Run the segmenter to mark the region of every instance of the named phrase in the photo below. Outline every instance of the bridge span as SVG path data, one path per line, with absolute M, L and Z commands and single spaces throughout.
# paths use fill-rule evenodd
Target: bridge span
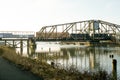
M 31 31 L 0 31 L 0 38 L 33 38 L 35 36 L 35 32 Z
M 97 41 L 101 41 L 105 40 L 103 41 L 109 40 L 115 42 L 117 41 L 118 43 L 120 39 L 120 25 L 119 25 L 112 23 L 100 20 L 87 20 L 85 21 L 81 21 L 69 23 L 61 24 L 46 26 L 42 27 L 36 34 L 36 39 L 40 41 L 94 41 L 92 42 Z

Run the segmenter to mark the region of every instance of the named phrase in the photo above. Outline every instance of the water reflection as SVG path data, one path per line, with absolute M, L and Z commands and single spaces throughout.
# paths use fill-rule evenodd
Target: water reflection
M 50 42 L 52 43 L 46 42 L 36 42 L 37 46 L 36 50 L 32 51 L 33 50 L 29 51 L 32 52 L 27 56 L 34 58 L 36 58 L 42 61 L 45 61 L 49 63 L 53 62 L 58 65 L 59 65 L 60 68 L 64 68 L 67 69 L 71 67 L 71 66 L 78 70 L 82 72 L 83 71 L 85 70 L 90 71 L 96 71 L 102 69 L 103 69 L 109 72 L 109 73 L 112 72 L 112 58 L 110 58 L 110 55 L 114 55 L 114 58 L 117 59 L 118 64 L 117 67 L 117 73 L 120 77 L 120 53 L 119 53 L 120 51 L 119 46 L 111 45 L 108 44 L 99 46 L 93 46 L 89 47 L 77 45 L 62 45 L 58 43 Z M 22 53 L 25 54 L 25 53 L 26 52 Z M 25 50 L 27 50 L 26 48 Z

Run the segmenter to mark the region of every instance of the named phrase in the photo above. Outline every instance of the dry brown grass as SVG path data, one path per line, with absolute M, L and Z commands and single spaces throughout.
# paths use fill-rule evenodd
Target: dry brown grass
M 73 68 L 71 69 L 73 70 L 69 69 L 67 70 L 54 68 L 54 67 L 44 62 L 38 61 L 40 60 L 35 60 L 25 57 L 23 57 L 17 54 L 16 53 L 14 49 L 9 47 L 1 46 L 0 49 L 0 53 L 3 53 L 2 56 L 3 57 L 16 64 L 18 65 L 16 66 L 20 66 L 22 70 L 27 70 L 33 72 L 34 74 L 39 75 L 39 76 L 44 78 L 44 80 L 100 80 L 104 79 L 105 80 L 111 80 L 113 79 L 109 76 L 111 75 L 106 74 L 108 73 L 104 71 L 96 72 L 98 73 L 93 73 L 87 72 L 81 73 L 77 71 Z

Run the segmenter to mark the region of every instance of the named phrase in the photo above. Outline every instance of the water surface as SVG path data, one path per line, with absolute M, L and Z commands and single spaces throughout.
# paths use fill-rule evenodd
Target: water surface
M 82 72 L 85 71 L 96 71 L 101 69 L 105 70 L 109 73 L 113 72 L 112 71 L 112 60 L 115 59 L 117 60 L 117 74 L 119 78 L 120 76 L 120 46 L 111 44 L 98 45 L 92 46 L 79 45 L 69 44 L 62 44 L 59 42 L 36 42 L 37 46 L 35 50 L 36 51 L 28 51 L 30 52 L 29 54 L 26 52 L 27 50 L 26 46 L 25 48 L 24 46 L 23 55 L 26 56 L 33 58 L 37 58 L 37 59 L 45 61 L 49 63 L 53 62 L 57 64 L 61 68 L 69 69 L 71 67 L 77 69 L 77 70 Z M 109 56 L 112 55 L 113 55 L 113 58 Z M 19 52 L 19 49 L 16 50 Z

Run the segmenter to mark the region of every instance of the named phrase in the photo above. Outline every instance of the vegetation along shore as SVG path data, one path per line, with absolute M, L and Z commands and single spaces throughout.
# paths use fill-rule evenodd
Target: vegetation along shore
M 112 74 L 109 74 L 105 71 L 101 70 L 96 72 L 92 72 L 84 71 L 84 73 L 82 73 L 78 71 L 74 68 L 66 69 L 68 70 L 63 69 L 59 69 L 54 66 L 54 63 L 52 63 L 52 65 L 49 64 L 45 62 L 39 60 L 35 60 L 27 57 L 24 57 L 20 55 L 16 54 L 15 49 L 13 48 L 8 47 L 4 46 L 0 46 L 0 55 L 4 58 L 13 63 L 17 65 L 16 66 L 23 70 L 31 71 L 33 73 L 41 77 L 45 80 L 114 80 L 112 76 Z

